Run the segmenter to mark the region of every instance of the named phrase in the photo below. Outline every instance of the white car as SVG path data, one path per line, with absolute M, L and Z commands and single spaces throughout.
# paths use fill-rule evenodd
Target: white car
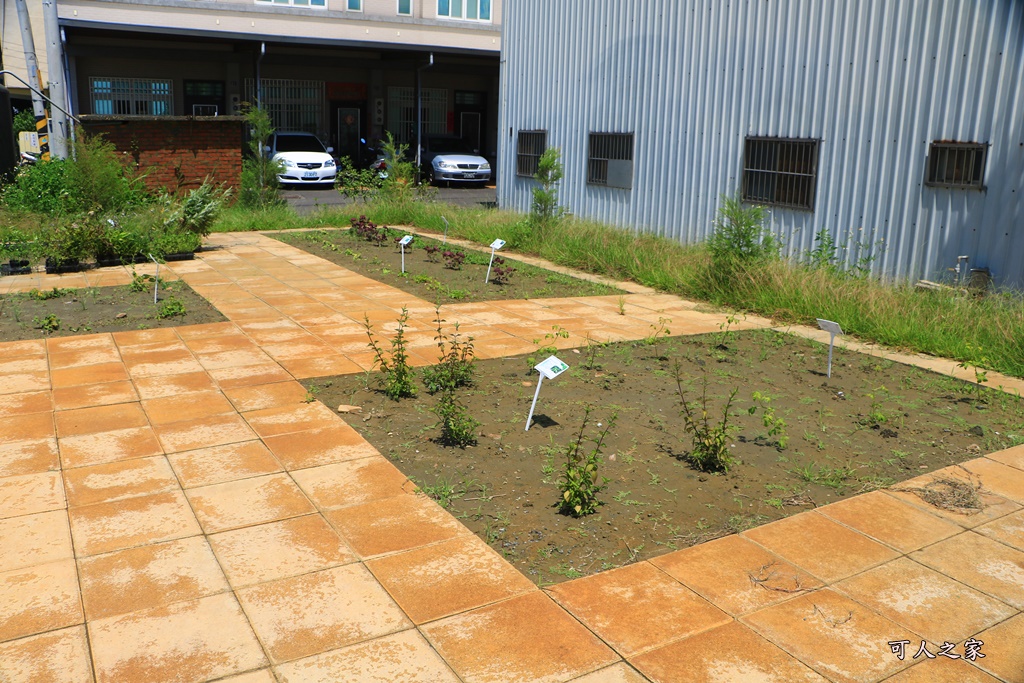
M 281 163 L 282 171 L 278 176 L 280 183 L 334 183 L 337 175 L 336 162 L 331 155 L 332 147 L 326 147 L 314 134 L 303 132 L 275 132 L 269 141 L 267 152 L 271 159 Z
M 471 182 L 487 183 L 491 177 L 491 167 L 488 161 L 471 148 L 460 138 L 445 136 L 432 136 L 427 139 L 425 148 L 421 155 L 424 176 L 432 183 Z

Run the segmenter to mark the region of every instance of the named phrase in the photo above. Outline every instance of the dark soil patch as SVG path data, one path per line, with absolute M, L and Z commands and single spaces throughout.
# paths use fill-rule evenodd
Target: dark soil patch
M 344 417 L 415 482 L 532 579 L 540 583 L 557 582 L 647 558 L 912 477 L 1024 441 L 1024 406 L 1020 399 L 911 367 L 837 348 L 832 379 L 825 378 L 827 346 L 768 330 L 664 339 L 657 344 L 627 343 L 556 352 L 571 370 L 543 383 L 534 426 L 523 431 L 539 374 L 531 368 L 548 354 L 477 362 L 474 387 L 459 390 L 459 397 L 481 425 L 477 444 L 464 449 L 440 447 L 434 440 L 439 432 L 432 409 L 438 400 L 421 389 L 417 398 L 391 402 L 378 391 L 374 375 L 319 378 L 305 382 L 315 396 L 334 409 L 343 404 L 361 405 L 362 411 Z M 580 427 L 586 406 L 592 406 L 588 439 L 617 414 L 600 458 L 599 476 L 609 479 L 596 514 L 577 519 L 557 513 L 566 448 Z M 720 419 L 727 395 L 737 389 L 729 419 L 737 427 L 728 443 L 737 461 L 726 474 L 696 471 L 686 459 L 692 443 L 683 426 L 673 367 L 678 361 L 688 402 L 698 400 L 705 376 L 711 418 Z M 764 418 L 766 404 L 786 426 L 770 436 Z
M 128 286 L 69 289 L 37 290 L 0 296 L 0 341 L 7 341 L 68 336 L 72 335 L 200 324 L 226 321 L 225 317 L 182 281 L 161 283 L 158 302 L 154 305 L 152 281 L 142 291 L 134 291 Z
M 487 283 L 487 272 L 491 254 L 457 248 L 426 237 L 416 236 L 405 248 L 405 275 L 402 274 L 402 252 L 396 241 L 406 234 L 395 230 L 381 229 L 386 231 L 383 242 L 368 241 L 353 230 L 323 230 L 270 234 L 277 239 L 323 258 L 343 267 L 426 300 L 439 303 L 604 295 L 624 293 L 615 288 L 557 273 L 502 257 L 498 251 Z M 447 266 L 459 257 L 443 257 L 446 250 L 465 254 L 464 260 L 456 270 Z M 513 268 L 502 281 L 502 270 Z M 438 248 L 432 255 L 427 247 Z

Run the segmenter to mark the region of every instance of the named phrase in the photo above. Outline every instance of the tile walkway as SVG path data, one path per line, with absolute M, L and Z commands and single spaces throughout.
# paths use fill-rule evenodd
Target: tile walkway
M 943 473 L 982 481 L 988 506 L 982 514 L 964 516 L 933 509 L 911 494 L 883 490 L 864 494 L 735 535 L 541 591 L 440 507 L 414 492 L 408 480 L 329 408 L 304 402 L 300 378 L 364 370 L 370 365 L 361 324 L 364 315 L 386 331 L 406 305 L 414 361 L 429 363 L 433 344 L 433 306 L 258 234 L 216 235 L 201 259 L 168 267 L 230 318 L 226 323 L 0 344 L 0 679 L 3 683 L 217 681 L 239 683 L 368 681 L 435 682 L 576 681 L 583 683 L 774 681 L 1024 682 L 1024 446 L 992 454 Z M 715 331 L 723 318 L 679 299 L 635 288 L 620 316 L 617 296 L 447 305 L 443 315 L 476 337 L 481 358 L 521 353 L 556 325 L 570 333 L 558 346 L 642 337 L 665 316 L 677 335 Z M 3 278 L 0 290 L 127 281 L 124 270 L 78 276 Z M 955 370 L 949 360 L 887 355 L 945 372 Z M 974 640 L 984 642 L 973 662 L 962 657 Z M 1020 381 L 998 377 L 988 383 L 1021 390 Z M 894 655 L 889 641 L 904 641 L 904 658 Z M 752 318 L 734 327 L 766 325 Z

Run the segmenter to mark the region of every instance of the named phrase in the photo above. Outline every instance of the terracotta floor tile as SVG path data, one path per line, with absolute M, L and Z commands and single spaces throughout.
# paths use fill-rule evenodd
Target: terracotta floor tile
M 82 559 L 80 563 L 81 589 L 86 616 L 90 621 L 187 600 L 192 600 L 228 590 L 228 583 L 206 540 L 199 535 L 188 538 L 138 547 Z
M 902 662 L 892 652 L 887 642 L 897 640 L 920 642 L 920 636 L 878 615 L 862 605 L 826 588 L 764 609 L 746 616 L 742 619 L 761 635 L 831 680 L 841 683 L 879 680 L 909 665 L 911 660 L 909 656 Z
M 234 335 L 238 333 L 238 328 L 233 322 L 225 321 L 226 322 L 209 323 L 196 325 L 192 325 L 175 328 L 182 339 L 191 341 L 211 337 L 217 337 Z
M 209 540 L 233 586 L 237 587 L 275 580 L 353 562 L 358 558 L 319 514 L 313 514 L 211 535 Z
M 239 412 L 245 412 L 303 404 L 309 395 L 306 388 L 296 381 L 287 381 L 243 387 L 225 390 L 225 394 L 231 401 Z
M 907 553 L 958 533 L 962 528 L 880 491 L 875 491 L 856 496 L 819 508 L 818 512 L 881 542 Z
M 33 392 L 25 392 L 0 395 L 0 418 L 12 417 L 22 415 L 50 412 L 54 410 L 51 392 L 45 391 L 37 391 Z
M 68 503 L 72 507 L 112 501 L 134 496 L 158 493 L 179 489 L 178 481 L 164 456 L 153 456 L 72 469 L 64 471 L 64 480 Z
M 535 591 L 512 599 L 428 624 L 420 629 L 434 647 L 466 683 L 509 683 L 513 681 L 548 683 L 567 680 L 611 664 L 618 659 L 614 653 L 543 593 Z
M 74 367 L 52 371 L 50 379 L 54 390 L 61 388 L 121 381 L 127 381 L 129 377 L 125 365 L 121 362 L 112 362 L 82 367 Z
M 397 683 L 460 683 L 458 679 L 438 655 L 415 630 L 409 630 L 280 665 L 277 669 L 283 683 Z
M 144 427 L 148 425 L 148 420 L 139 403 L 124 403 L 111 405 L 60 411 L 54 415 L 56 424 L 58 438 L 78 436 L 121 429 Z
M 548 592 L 564 607 L 603 640 L 625 657 L 728 623 L 731 617 L 649 563 L 637 563 L 551 587 Z
M 604 668 L 589 674 L 573 679 L 571 683 L 648 683 L 648 679 L 640 674 L 633 668 L 627 664 L 621 662 L 608 667 Z
M 190 352 L 182 350 L 183 351 L 170 351 L 147 354 L 138 358 L 125 358 L 124 362 L 129 374 L 133 380 L 145 377 L 158 377 L 169 375 L 197 372 L 204 370 L 203 366 L 194 358 Z
M 0 520 L 0 566 L 5 570 L 13 570 L 66 559 L 74 558 L 67 514 L 63 509 L 46 512 L 21 516 Z
M 211 533 L 303 515 L 315 511 L 309 501 L 286 474 L 274 474 L 212 485 L 187 490 L 186 493 L 205 532 Z
M 421 624 L 535 590 L 536 586 L 501 558 L 481 540 L 467 533 L 451 540 L 369 561 L 366 565 L 414 622 Z
M 283 381 L 294 380 L 291 375 L 275 362 L 256 365 L 231 367 L 213 370 L 210 373 L 221 389 L 225 390 L 239 387 L 257 385 Z
M 330 355 L 307 358 L 291 359 L 281 359 L 280 364 L 297 379 L 303 379 L 335 375 L 343 375 L 363 372 L 363 366 L 340 354 L 330 354 Z
M 110 348 L 89 348 L 58 352 L 52 352 L 48 354 L 48 360 L 51 370 L 63 369 L 73 367 L 81 367 L 106 363 L 115 363 L 121 361 L 121 357 L 116 347 L 111 346 Z
M 168 492 L 69 509 L 69 515 L 77 557 L 93 555 L 200 534 L 201 530 L 195 516 L 181 492 Z
M 885 679 L 885 683 L 999 683 L 997 679 L 980 670 L 976 665 L 962 660 L 954 660 L 944 657 L 933 660 L 926 659 L 922 654 L 923 660 L 889 678 Z M 938 648 L 928 648 L 933 653 Z M 912 657 L 913 652 L 905 656 Z M 961 646 L 959 654 L 964 650 Z
M 218 680 L 218 683 L 279 683 L 270 669 L 260 669 L 260 670 L 234 676 Z
M 93 683 L 85 626 L 74 626 L 69 628 L 58 630 L 0 644 L 0 669 L 5 683 Z
M 307 431 L 300 434 L 289 434 L 265 438 L 264 443 L 289 470 L 295 470 L 336 463 L 379 455 L 378 451 L 350 426 L 339 420 L 335 426 Z
M 935 480 L 946 476 L 967 480 L 970 475 L 961 467 L 953 466 L 902 482 L 896 486 L 887 490 L 886 493 L 921 509 L 968 529 L 975 527 L 1021 509 L 1021 505 L 996 494 L 984 487 L 978 493 L 982 506 L 982 510 L 966 513 L 943 509 L 929 504 L 911 490 L 915 488 L 921 488 Z M 977 483 L 977 476 L 972 482 Z
M 53 400 L 56 410 L 60 411 L 133 402 L 138 401 L 139 397 L 132 383 L 125 381 L 61 388 L 53 391 Z
M 27 357 L 44 358 L 46 354 L 46 345 L 45 340 L 23 340 L 19 341 L 5 342 L 0 343 L 0 358 L 9 359 Z
M 231 443 L 253 440 L 256 436 L 241 417 L 234 413 L 225 414 L 182 421 L 154 427 L 156 434 L 166 452 L 171 453 L 192 450 Z
M 45 472 L 0 478 L 0 519 L 64 509 L 66 505 L 61 474 L 60 472 Z
M 272 362 L 272 359 L 257 346 L 253 344 L 251 348 L 243 348 L 212 353 L 196 354 L 200 363 L 207 371 L 218 369 L 253 365 Z
M 212 336 L 191 337 L 183 336 L 186 340 L 186 344 L 196 355 L 206 355 L 238 350 L 250 351 L 259 349 L 259 347 L 243 333 L 236 328 L 232 327 L 232 333 Z
M 975 531 L 1024 552 L 1024 510 L 1023 510 L 975 528 Z
M 74 560 L 68 559 L 0 573 L 0 642 L 83 623 L 84 619 L 79 596 L 78 579 Z
M 112 431 L 60 439 L 59 444 L 60 457 L 65 469 L 140 457 L 158 455 L 164 452 L 151 428 L 147 426 L 138 428 L 120 429 Z
M 982 458 L 964 464 L 965 469 L 980 477 L 982 486 L 996 494 L 1020 504 L 1024 504 L 1024 471 L 1008 465 Z
M 631 663 L 654 683 L 717 683 L 731 681 L 756 681 L 760 683 L 827 683 L 825 679 L 742 624 L 733 622 L 650 651 L 631 659 Z
M 107 332 L 87 335 L 79 335 L 67 337 L 55 337 L 46 339 L 46 345 L 48 354 L 68 352 L 89 349 L 97 349 L 116 350 L 116 346 L 113 341 L 112 335 Z
M 136 346 L 157 343 L 179 342 L 179 338 L 177 332 L 172 328 L 158 328 L 154 329 L 122 331 L 113 333 L 112 337 L 117 347 Z
M 744 532 L 744 536 L 756 542 L 801 569 L 826 582 L 835 581 L 896 557 L 898 553 L 815 512 L 805 512 Z
M 1020 609 L 1024 609 L 1024 552 L 1016 550 L 991 539 L 973 532 L 966 532 L 912 554 L 911 558 L 959 581 Z
M 0 395 L 16 393 L 51 390 L 51 381 L 49 371 L 44 369 L 36 371 L 14 372 L 5 374 L 0 369 L 0 376 L 4 376 L 4 382 L 0 384 Z
M 330 409 L 318 402 L 306 403 L 301 403 L 249 412 L 244 415 L 245 419 L 255 432 L 262 437 L 267 437 L 335 426 L 340 422 L 340 418 Z
M 275 663 L 306 657 L 411 627 L 411 623 L 367 570 L 358 563 L 262 584 L 237 591 L 238 597 L 254 629 Z
M 193 420 L 228 413 L 234 413 L 234 408 L 219 390 L 210 390 L 144 400 L 142 406 L 151 423 L 155 426 L 164 425 L 187 420 Z
M 740 614 L 762 608 L 789 598 L 796 593 L 821 587 L 822 583 L 741 536 L 732 535 L 654 558 L 650 562 L 722 609 L 733 614 Z M 713 572 L 708 571 L 708 567 L 715 567 Z
M 135 378 L 134 383 L 141 399 L 146 400 L 178 396 L 184 393 L 216 390 L 217 386 L 209 374 L 204 371 L 194 371 L 178 374 Z
M 361 504 L 410 492 L 413 488 L 407 477 L 399 472 L 391 463 L 381 456 L 378 456 L 295 471 L 291 474 L 299 485 L 320 508 L 326 509 Z
M 40 372 L 44 372 L 48 370 L 48 364 L 45 356 L 36 356 L 9 358 L 4 356 L 0 363 L 0 375 L 7 377 L 24 373 Z
M 987 457 L 990 459 L 1018 469 L 1024 470 L 1024 445 L 1019 445 L 1008 449 L 988 454 Z
M 1020 647 L 1024 640 L 1024 613 L 1018 615 L 979 634 L 976 638 L 984 643 L 980 650 L 986 657 L 974 660 L 978 666 L 1006 681 L 1024 681 L 1024 648 Z M 961 646 L 958 650 L 963 651 Z
M 60 470 L 60 466 L 56 438 L 14 442 L 0 445 L 0 477 L 12 476 Z
M 835 584 L 834 588 L 891 620 L 926 638 L 933 643 L 958 642 L 1013 615 L 1016 611 L 1008 605 L 967 587 L 943 575 L 907 558 L 898 559 Z
M 167 457 L 179 478 L 183 487 L 187 489 L 280 472 L 282 468 L 279 462 L 259 440 L 252 440 L 172 454 Z
M 0 418 L 0 446 L 16 442 L 45 439 L 55 435 L 53 420 L 53 413 L 44 412 Z
M 98 683 L 122 683 L 126 681 L 145 681 L 149 683 L 168 683 L 186 680 L 205 681 L 260 667 L 267 663 L 260 646 L 233 596 L 228 593 L 89 622 L 90 641 Z

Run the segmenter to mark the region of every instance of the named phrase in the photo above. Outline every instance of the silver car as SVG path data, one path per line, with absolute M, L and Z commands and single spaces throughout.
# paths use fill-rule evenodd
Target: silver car
M 422 170 L 423 174 L 432 184 L 458 182 L 487 183 L 491 177 L 491 167 L 488 161 L 479 155 L 477 150 L 471 149 L 462 139 L 449 136 L 432 136 L 427 138 L 425 148 L 421 154 Z

